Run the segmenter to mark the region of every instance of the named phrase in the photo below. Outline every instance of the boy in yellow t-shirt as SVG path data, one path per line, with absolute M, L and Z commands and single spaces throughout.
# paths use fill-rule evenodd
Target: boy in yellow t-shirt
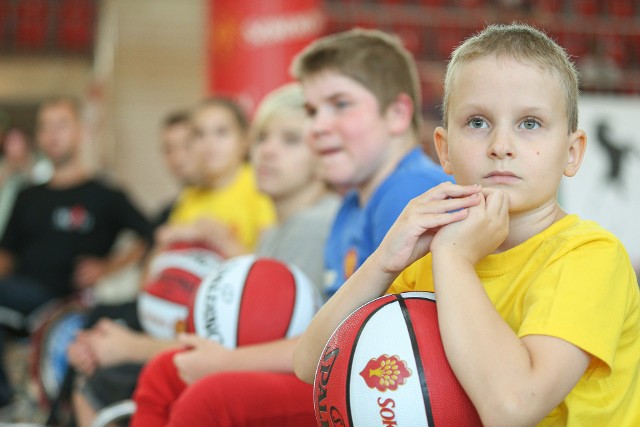
M 640 299 L 636 278 L 626 251 L 613 235 L 596 224 L 565 213 L 558 204 L 557 193 L 562 176 L 576 175 L 586 148 L 586 134 L 577 128 L 578 75 L 566 52 L 543 33 L 527 25 L 491 25 L 456 48 L 446 71 L 442 126 L 434 131 L 434 141 L 444 170 L 454 175 L 457 185 L 445 183 L 410 201 L 377 250 L 320 311 L 296 347 L 295 366 L 298 376 L 311 382 L 322 348 L 337 325 L 359 306 L 384 293 L 412 290 L 436 290 L 440 332 L 449 363 L 486 425 L 640 426 Z

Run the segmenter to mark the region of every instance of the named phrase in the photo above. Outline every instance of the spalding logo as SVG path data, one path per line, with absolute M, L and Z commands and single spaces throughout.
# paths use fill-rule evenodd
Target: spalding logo
M 405 384 L 407 378 L 411 376 L 411 370 L 407 368 L 406 363 L 397 356 L 389 356 L 385 354 L 375 359 L 371 359 L 360 373 L 366 383 L 371 389 L 375 388 L 383 392 L 387 390 L 396 390 L 401 385 Z

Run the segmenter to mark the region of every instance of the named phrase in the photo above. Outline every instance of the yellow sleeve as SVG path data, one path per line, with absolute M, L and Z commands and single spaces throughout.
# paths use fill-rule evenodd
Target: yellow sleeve
M 550 265 L 544 269 L 532 284 L 523 301 L 523 321 L 517 333 L 520 337 L 533 334 L 555 336 L 573 344 L 595 357 L 590 368 L 591 373 L 597 377 L 607 377 L 615 360 L 621 333 L 628 326 L 624 323 L 629 317 L 629 307 L 635 306 L 631 302 L 637 299 L 635 277 L 624 248 L 617 241 L 600 239 L 585 243 L 568 249 L 563 253 Z
M 388 294 L 415 291 L 427 291 L 432 292 L 434 291 L 432 275 L 431 260 L 431 254 L 429 254 L 418 260 L 404 270 L 394 281 L 386 292 Z

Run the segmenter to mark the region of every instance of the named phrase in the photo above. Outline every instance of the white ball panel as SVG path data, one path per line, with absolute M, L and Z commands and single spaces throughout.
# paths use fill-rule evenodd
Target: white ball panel
M 353 358 L 350 379 L 350 391 L 351 407 L 354 424 L 358 426 L 366 426 L 381 425 L 381 407 L 378 402 L 390 398 L 395 401 L 394 407 L 388 409 L 393 411 L 397 425 L 428 426 L 425 410 L 417 412 L 416 408 L 424 408 L 421 384 L 411 341 L 399 303 L 393 302 L 382 307 L 369 319 L 362 329 L 357 343 Z M 405 362 L 411 373 L 404 384 L 398 386 L 396 390 L 381 391 L 375 388 L 370 388 L 360 374 L 367 365 L 371 359 L 375 359 L 385 354 L 389 356 L 396 356 Z

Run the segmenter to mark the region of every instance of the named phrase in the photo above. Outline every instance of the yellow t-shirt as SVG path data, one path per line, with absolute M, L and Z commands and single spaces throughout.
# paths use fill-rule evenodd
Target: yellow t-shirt
M 640 426 L 640 298 L 637 280 L 624 247 L 613 235 L 593 222 L 581 220 L 576 215 L 568 215 L 539 234 L 505 252 L 491 255 L 477 264 L 476 271 L 495 308 L 519 337 L 533 334 L 554 336 L 565 340 L 591 354 L 593 358 L 589 368 L 568 396 L 540 422 L 538 426 L 617 426 Z M 406 269 L 389 288 L 389 294 L 413 290 L 433 291 L 431 255 L 429 254 Z
M 169 224 L 190 224 L 202 218 L 210 218 L 227 225 L 247 248 L 254 249 L 262 231 L 275 223 L 275 210 L 269 197 L 257 190 L 253 169 L 248 165 L 243 165 L 233 182 L 225 188 L 213 189 L 190 187 L 183 190 L 179 196 L 169 218 Z

